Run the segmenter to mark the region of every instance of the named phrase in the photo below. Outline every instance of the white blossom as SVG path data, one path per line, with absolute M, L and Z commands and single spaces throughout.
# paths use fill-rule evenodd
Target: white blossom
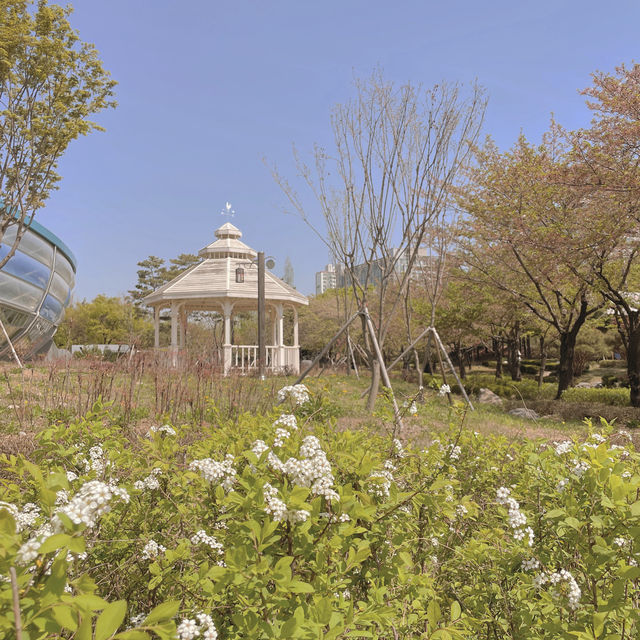
M 223 546 L 215 537 L 207 535 L 204 530 L 200 530 L 192 536 L 190 540 L 193 545 L 204 544 L 211 548 L 213 550 L 221 556 L 224 552 Z
M 291 398 L 295 405 L 298 406 L 302 405 L 309 401 L 309 392 L 305 385 L 301 384 L 289 385 L 284 387 L 278 391 L 278 401 L 282 402 L 288 398 Z
M 177 434 L 174 428 L 167 424 L 160 426 L 151 426 L 147 432 L 146 436 L 151 437 L 155 434 L 161 434 L 159 435 L 165 434 L 169 436 L 173 436 L 177 435 Z
M 158 489 L 160 485 L 158 478 L 158 476 L 162 474 L 162 470 L 157 467 L 152 470 L 151 474 L 142 480 L 134 482 L 134 488 L 141 490 L 147 489 L 152 490 Z
M 285 427 L 289 429 L 296 430 L 298 429 L 297 421 L 295 415 L 291 414 L 282 414 L 273 424 L 274 428 L 280 426 Z
M 447 384 L 442 384 L 439 389 L 439 395 L 443 397 L 446 395 L 451 393 L 451 389 L 449 385 Z
M 142 553 L 142 559 L 154 559 L 166 551 L 166 547 L 158 543 L 151 539 L 147 543 L 144 547 Z
M 235 481 L 236 472 L 233 466 L 234 457 L 230 454 L 227 454 L 223 462 L 216 461 L 211 458 L 207 458 L 191 462 L 189 466 L 189 470 L 200 472 L 204 479 L 212 483 L 219 482 L 223 488 L 227 492 L 231 490 Z
M 554 442 L 555 451 L 558 456 L 568 453 L 573 447 L 573 442 L 569 440 L 565 441 L 559 442 Z
M 275 447 L 279 447 L 283 445 L 286 439 L 290 438 L 290 432 L 283 428 L 277 428 L 275 433 L 275 437 L 273 445 Z

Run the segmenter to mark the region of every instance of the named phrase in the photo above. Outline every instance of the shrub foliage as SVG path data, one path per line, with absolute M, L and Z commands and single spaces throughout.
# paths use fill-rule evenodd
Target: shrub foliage
M 41 434 L 36 458 L 3 457 L 0 520 L 0 636 L 15 637 L 18 607 L 23 638 L 138 639 L 148 638 L 261 639 L 379 638 L 636 638 L 640 632 L 638 600 L 640 593 L 640 476 L 637 456 L 625 431 L 616 433 L 605 423 L 583 443 L 512 442 L 467 431 L 460 423 L 446 433 L 433 434 L 430 444 L 420 451 L 390 437 L 365 431 L 337 433 L 331 422 L 331 407 L 307 409 L 305 390 L 290 387 L 282 396 L 284 403 L 270 415 L 245 414 L 206 430 L 163 425 L 142 436 L 105 423 L 105 408 L 98 405 L 81 421 L 49 428 Z

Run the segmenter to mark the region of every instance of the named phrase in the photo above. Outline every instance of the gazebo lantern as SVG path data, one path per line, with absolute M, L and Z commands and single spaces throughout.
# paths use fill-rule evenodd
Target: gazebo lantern
M 232 344 L 231 322 L 234 313 L 258 310 L 258 269 L 246 268 L 248 264 L 255 263 L 258 253 L 240 240 L 243 233 L 228 221 L 215 232 L 217 239 L 199 252 L 202 261 L 186 270 L 171 281 L 144 298 L 145 303 L 154 308 L 155 348 L 159 349 L 160 335 L 160 311 L 168 307 L 171 311 L 171 335 L 170 350 L 172 362 L 177 363 L 179 351 L 186 346 L 187 316 L 192 311 L 218 311 L 224 318 L 224 344 L 211 355 L 221 363 L 225 375 L 234 370 L 242 373 L 257 372 L 259 359 L 257 344 L 245 345 Z M 264 291 L 267 314 L 270 318 L 271 330 L 266 337 L 266 371 L 299 373 L 300 363 L 298 336 L 298 307 L 308 304 L 308 299 L 269 271 L 265 271 Z M 293 308 L 293 340 L 291 345 L 284 345 L 284 307 Z

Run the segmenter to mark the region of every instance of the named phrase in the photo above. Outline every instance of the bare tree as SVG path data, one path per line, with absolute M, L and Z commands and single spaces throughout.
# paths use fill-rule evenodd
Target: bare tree
M 383 79 L 381 72 L 375 72 L 367 81 L 355 81 L 356 95 L 351 101 L 335 106 L 332 117 L 335 151 L 331 154 L 321 147 L 315 147 L 313 166 L 309 166 L 295 153 L 298 171 L 315 196 L 327 229 L 320 231 L 294 188 L 274 169 L 274 176 L 295 209 L 326 243 L 345 273 L 346 285 L 350 287 L 359 306 L 370 304 L 379 345 L 383 346 L 391 319 L 404 298 L 419 249 L 432 222 L 447 211 L 450 190 L 470 157 L 470 149 L 479 134 L 486 102 L 481 89 L 476 84 L 466 96 L 459 85 L 439 84 L 428 90 L 408 84 L 398 88 Z M 365 336 L 366 348 L 372 374 L 368 408 L 373 408 L 379 384 L 379 364 Z M 395 281 L 399 286 L 388 286 Z

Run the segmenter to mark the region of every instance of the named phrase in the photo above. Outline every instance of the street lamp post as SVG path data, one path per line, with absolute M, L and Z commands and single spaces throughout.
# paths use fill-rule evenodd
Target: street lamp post
M 258 252 L 257 262 L 258 268 L 258 363 L 259 375 L 261 379 L 265 379 L 266 375 L 266 356 L 265 333 L 265 266 L 265 256 L 263 251 Z

